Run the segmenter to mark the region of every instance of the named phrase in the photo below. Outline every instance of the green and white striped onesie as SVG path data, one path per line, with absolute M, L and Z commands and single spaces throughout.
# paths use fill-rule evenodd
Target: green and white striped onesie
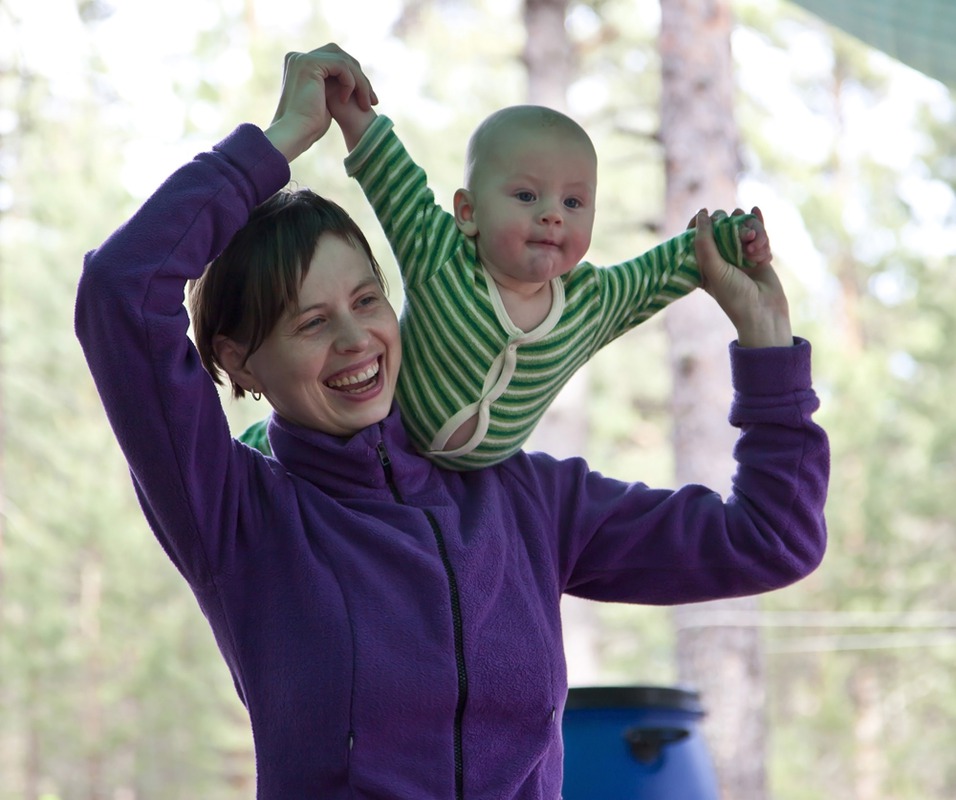
M 583 262 L 566 275 L 552 279 L 553 309 L 536 329 L 522 332 L 508 317 L 495 283 L 477 260 L 475 240 L 460 233 L 453 216 L 436 204 L 424 171 L 411 159 L 385 116 L 378 117 L 345 161 L 347 172 L 358 180 L 375 211 L 394 250 L 404 281 L 405 301 L 400 323 L 404 356 L 396 396 L 413 443 L 440 466 L 467 471 L 499 462 L 519 450 L 565 382 L 599 349 L 700 284 L 694 248 L 694 231 L 685 232 L 631 261 L 607 268 Z M 743 266 L 739 227 L 744 216 L 717 221 L 713 229 L 724 259 Z M 471 440 L 456 450 L 443 452 L 443 444 L 462 423 L 478 414 L 478 427 Z

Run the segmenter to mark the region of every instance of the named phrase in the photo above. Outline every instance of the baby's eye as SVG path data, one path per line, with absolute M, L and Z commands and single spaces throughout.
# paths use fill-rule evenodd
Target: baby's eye
M 522 190 L 515 193 L 515 198 L 522 202 L 532 202 L 535 200 L 535 196 L 533 192 L 525 190 Z
M 576 209 L 580 208 L 584 205 L 581 200 L 577 198 L 567 198 L 564 202 L 565 206 L 572 209 Z

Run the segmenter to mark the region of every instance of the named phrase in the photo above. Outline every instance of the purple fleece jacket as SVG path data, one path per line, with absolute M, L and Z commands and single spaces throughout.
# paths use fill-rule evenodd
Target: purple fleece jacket
M 562 780 L 561 718 L 567 687 L 558 605 L 562 592 L 600 600 L 668 604 L 760 593 L 787 585 L 810 573 L 823 558 L 829 451 L 825 434 L 810 418 L 818 403 L 810 384 L 810 346 L 746 350 L 731 346 L 735 395 L 730 418 L 740 430 L 732 495 L 726 500 L 700 485 L 667 490 L 614 480 L 588 470 L 584 460 L 520 453 L 496 467 L 465 473 L 443 471 L 413 451 L 395 407 L 386 419 L 345 440 L 294 426 L 274 416 L 268 429 L 275 458 L 265 457 L 232 438 L 216 390 L 187 335 L 184 288 L 226 244 L 253 207 L 288 182 L 289 167 L 256 126 L 242 125 L 215 148 L 176 171 L 143 207 L 85 260 L 76 307 L 76 329 L 144 510 L 159 541 L 194 591 L 249 712 L 255 741 L 259 800 L 367 798 L 556 800 Z

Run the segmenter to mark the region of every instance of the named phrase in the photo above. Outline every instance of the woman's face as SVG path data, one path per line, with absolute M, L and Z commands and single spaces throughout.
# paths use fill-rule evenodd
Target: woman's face
M 298 307 L 288 310 L 259 349 L 250 356 L 246 364 L 254 388 L 262 393 L 280 416 L 294 423 L 338 436 L 348 436 L 384 418 L 390 410 L 401 360 L 401 348 L 397 317 L 374 273 L 366 253 L 340 237 L 328 234 L 320 236 L 308 273 L 299 292 Z

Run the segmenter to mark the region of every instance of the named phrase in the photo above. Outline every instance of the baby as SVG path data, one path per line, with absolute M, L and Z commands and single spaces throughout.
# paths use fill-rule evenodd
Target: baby
M 450 469 L 469 470 L 497 463 L 519 450 L 564 384 L 601 347 L 700 285 L 692 229 L 629 261 L 605 269 L 582 260 L 590 245 L 595 213 L 597 157 L 589 135 L 569 117 L 546 107 L 523 105 L 499 109 L 480 124 L 468 142 L 463 188 L 455 191 L 453 215 L 436 204 L 424 172 L 407 153 L 388 118 L 338 101 L 333 91 L 328 104 L 350 151 L 345 163 L 347 172 L 358 180 L 382 224 L 397 259 L 406 292 L 400 323 L 404 355 L 396 396 L 413 443 L 435 462 Z M 771 262 L 770 246 L 758 209 L 754 214 L 714 215 L 714 233 L 723 259 L 740 268 Z M 241 438 L 265 450 L 264 422 L 257 424 Z

